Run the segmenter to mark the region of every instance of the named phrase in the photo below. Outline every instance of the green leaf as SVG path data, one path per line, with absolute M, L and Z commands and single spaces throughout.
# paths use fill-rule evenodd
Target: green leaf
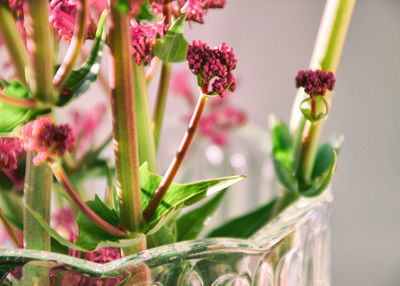
M 153 54 L 159 58 L 163 61 L 172 63 L 177 62 L 182 62 L 186 60 L 186 51 L 189 44 L 186 40 L 183 35 L 183 26 L 186 19 L 186 14 L 176 20 L 170 28 L 163 38 L 157 40 L 153 47 Z
M 328 187 L 334 172 L 335 172 L 336 167 L 337 157 L 335 150 L 331 150 L 333 156 L 331 164 L 327 171 L 318 177 L 314 179 L 312 186 L 306 189 L 300 189 L 299 191 L 302 196 L 309 197 L 314 197 L 319 195 Z
M 293 144 L 293 139 L 290 133 L 288 125 L 283 121 L 278 119 L 273 115 L 270 115 L 269 119 L 269 123 L 271 134 L 272 146 L 274 151 L 277 150 L 289 150 L 292 148 Z
M 330 168 L 334 159 L 334 151 L 338 154 L 339 154 L 341 146 L 343 142 L 343 136 L 337 136 L 325 143 L 320 146 L 317 153 L 315 162 L 313 167 L 312 178 L 313 179 L 319 177 L 323 174 L 327 172 Z
M 14 192 L 8 191 L 0 191 L 0 207 L 2 211 L 8 222 L 9 222 L 20 231 L 24 230 L 23 229 L 23 213 L 24 207 L 23 196 L 19 195 Z
M 149 1 L 145 1 L 141 6 L 140 12 L 139 13 L 136 18 L 137 20 L 154 21 L 152 22 L 159 20 L 153 13 L 149 3 Z
M 298 183 L 293 168 L 293 156 L 292 152 L 293 144 L 293 139 L 290 133 L 288 125 L 283 121 L 278 119 L 272 114 L 269 119 L 269 123 L 271 132 L 272 148 L 273 148 L 272 157 L 274 167 L 277 177 L 282 185 L 289 189 L 293 191 L 297 191 L 298 187 Z
M 89 251 L 93 251 L 102 247 L 125 247 L 133 245 L 145 237 L 136 233 L 133 233 L 123 237 L 116 236 L 102 229 L 94 223 L 82 213 L 80 213 L 77 220 L 79 231 L 79 235 L 76 241 L 76 245 Z M 96 196 L 94 201 L 89 201 L 85 203 L 98 215 L 103 219 L 114 226 L 118 226 L 120 223 L 120 218 L 118 214 L 115 210 L 111 210 Z
M 114 236 L 96 225 L 84 215 L 81 212 L 78 217 L 77 222 L 79 229 L 79 235 L 77 240 L 74 244 L 64 238 L 48 225 L 48 223 L 36 212 L 27 205 L 27 208 L 32 214 L 43 228 L 55 239 L 61 244 L 69 248 L 81 251 L 94 251 L 103 247 L 125 247 L 133 245 L 137 243 L 142 239 L 144 239 L 144 235 L 133 233 L 123 237 Z M 104 203 L 96 196 L 95 200 L 87 202 L 88 206 L 100 216 L 104 220 L 115 226 L 119 225 L 119 218 L 115 211 L 108 209 Z
M 0 100 L 0 132 L 10 132 L 16 127 L 27 122 L 31 118 L 33 114 L 33 110 L 21 108 L 10 105 Z M 3 93 L 7 96 L 15 98 L 20 99 L 32 98 L 33 96 L 28 89 L 16 80 L 12 80 L 10 83 L 4 80 L 1 80 L 0 84 L 4 89 Z
M 156 225 L 158 221 L 168 214 L 172 210 L 174 210 L 182 206 L 186 206 L 194 204 L 202 199 L 220 191 L 243 179 L 245 176 L 233 176 L 231 177 L 220 178 L 202 181 L 184 185 L 172 183 L 167 192 L 148 225 L 147 230 L 148 231 Z M 142 208 L 145 209 L 149 203 L 161 181 L 162 177 L 149 171 L 146 162 L 140 167 L 140 180 L 142 192 Z
M 106 31 L 105 26 L 107 15 L 107 10 L 105 10 L 101 16 L 97 28 L 96 35 L 94 39 L 93 46 L 86 62 L 77 70 L 72 71 L 65 84 L 63 88 L 57 103 L 55 104 L 58 106 L 63 106 L 86 91 L 89 87 L 90 82 L 94 82 L 97 78 L 98 73 L 102 56 L 102 52 L 104 44 L 106 37 Z
M 129 8 L 130 0 L 117 0 L 114 4 L 117 9 L 122 13 L 124 14 L 128 14 L 129 10 Z
M 267 204 L 249 213 L 239 217 L 235 218 L 221 226 L 217 228 L 208 234 L 207 237 L 221 237 L 244 238 L 248 238 L 255 233 L 269 221 L 271 217 L 272 212 L 276 202 L 276 198 L 267 203 Z
M 324 96 L 319 95 L 311 98 L 307 98 L 302 101 L 300 105 L 300 109 L 306 119 L 312 122 L 315 122 L 327 116 L 327 115 L 329 111 L 329 105 L 325 99 Z M 314 102 L 316 106 L 315 112 L 312 112 L 311 106 L 312 102 Z
M 147 241 L 147 248 L 152 248 L 164 245 L 176 243 L 176 239 L 174 234 L 171 229 L 171 228 L 164 225 L 158 231 L 151 235 L 146 235 Z
M 183 215 L 176 220 L 178 234 L 177 241 L 180 241 L 196 239 L 206 225 L 207 222 L 211 217 L 217 209 L 220 204 L 226 193 L 227 188 L 216 195 L 207 202 L 201 206 Z
M 283 161 L 277 160 L 273 157 L 273 162 L 275 173 L 281 184 L 290 190 L 293 191 L 297 192 L 298 188 L 298 182 L 295 176 L 295 173 L 285 165 Z

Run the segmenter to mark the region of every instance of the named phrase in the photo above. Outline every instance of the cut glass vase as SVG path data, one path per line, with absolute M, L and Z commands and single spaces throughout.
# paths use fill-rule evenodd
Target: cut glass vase
M 171 285 L 210 285 L 214 286 L 225 285 L 307 286 L 330 285 L 329 260 L 329 215 L 331 195 L 327 192 L 316 198 L 298 200 L 249 239 L 245 240 L 222 238 L 209 239 L 181 242 L 151 249 L 104 264 L 98 264 L 68 256 L 49 252 L 15 249 L 0 249 L 0 268 L 2 276 L 2 285 Z

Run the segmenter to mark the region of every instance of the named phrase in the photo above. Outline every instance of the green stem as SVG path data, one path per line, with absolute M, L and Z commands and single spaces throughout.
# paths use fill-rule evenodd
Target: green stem
M 31 71 L 33 76 L 32 81 L 31 88 L 34 93 L 36 98 L 44 102 L 49 103 L 53 103 L 53 86 L 52 82 L 53 76 L 53 45 L 49 22 L 48 20 L 49 16 L 49 1 L 45 0 L 30 0 L 28 1 L 24 1 L 24 13 L 25 25 L 27 36 L 27 45 L 29 53 L 31 57 Z
M 110 60 L 112 75 L 111 80 L 112 96 L 111 100 L 113 117 L 114 148 L 116 164 L 116 185 L 121 197 L 121 219 L 122 227 L 131 231 L 139 231 L 142 223 L 141 191 L 139 177 L 139 163 L 135 108 L 132 60 L 130 54 L 131 41 L 129 16 L 121 13 L 111 4 L 110 42 L 111 62 Z
M 29 59 L 27 50 L 23 39 L 19 32 L 17 27 L 12 13 L 6 6 L 6 4 L 0 4 L 0 33 L 4 42 L 13 64 L 18 77 L 24 85 L 28 85 L 25 76 L 25 68 L 29 66 Z
M 161 72 L 156 101 L 153 116 L 153 128 L 156 151 L 158 150 L 159 145 L 159 141 L 161 132 L 167 98 L 170 79 L 171 71 L 171 64 L 163 61 Z M 163 7 L 164 22 L 166 26 L 170 27 L 171 25 L 172 14 L 171 11 L 171 4 L 164 4 Z
M 67 51 L 66 55 L 62 64 L 53 78 L 53 82 L 56 87 L 60 89 L 62 88 L 68 78 L 81 51 L 82 47 L 85 37 L 87 17 L 89 8 L 88 7 L 88 0 L 82 0 L 78 1 L 77 10 L 77 19 L 73 37 Z
M 355 0 L 328 0 L 326 5 L 319 32 L 314 49 L 312 59 L 310 65 L 310 69 L 320 69 L 336 73 L 341 54 L 355 2 Z M 306 183 L 310 181 L 321 133 L 325 120 L 324 118 L 314 123 L 306 122 L 299 109 L 300 102 L 306 97 L 303 90 L 298 91 L 292 110 L 291 129 L 297 145 L 301 137 L 302 144 L 298 149 L 300 154 L 294 154 L 295 158 L 299 158 L 299 165 L 297 169 L 297 176 L 302 182 Z M 327 92 L 324 96 L 327 102 L 329 107 L 331 99 L 331 94 Z
M 42 216 L 48 224 L 50 220 L 50 197 L 52 178 L 51 168 L 46 164 L 42 164 L 38 166 L 35 166 L 32 161 L 35 154 L 31 152 L 28 152 L 25 179 L 25 186 L 24 191 L 25 205 L 28 206 Z M 36 220 L 33 215 L 29 212 L 27 208 L 24 208 L 24 247 L 28 249 L 43 250 L 50 251 L 50 237 L 49 235 Z
M 171 72 L 171 64 L 163 62 L 162 65 L 160 80 L 158 90 L 154 111 L 153 116 L 153 128 L 156 150 L 158 150 L 159 145 L 159 141 L 161 132 L 167 98 L 168 91 Z
M 156 152 L 154 140 L 151 123 L 150 106 L 148 101 L 147 84 L 145 79 L 145 75 L 144 70 L 142 65 L 139 66 L 135 63 L 133 63 L 133 79 L 135 99 L 135 104 L 137 128 L 137 134 L 141 134 L 138 138 L 139 158 L 139 162 L 141 166 L 144 162 L 148 163 L 149 170 L 155 172 L 157 171 L 156 156 Z
M 282 193 L 278 198 L 274 206 L 274 208 L 271 214 L 271 215 L 270 219 L 274 218 L 300 197 L 301 196 L 297 193 L 287 189 L 284 189 Z
M 177 173 L 194 136 L 197 127 L 199 122 L 207 100 L 208 96 L 203 94 L 202 93 L 199 97 L 195 110 L 192 116 L 187 130 L 183 138 L 176 154 L 158 187 L 153 197 L 146 208 L 143 214 L 146 221 L 150 221 L 157 208 L 160 204 L 163 198 Z
M 24 13 L 25 27 L 27 35 L 27 46 L 31 59 L 31 71 L 33 76 L 30 81 L 31 88 L 36 98 L 45 103 L 52 103 L 53 99 L 53 87 L 52 83 L 53 73 L 53 45 L 48 17 L 49 3 L 47 0 L 32 0 L 28 1 L 24 1 Z M 50 167 L 46 164 L 35 166 L 32 161 L 34 154 L 28 152 L 26 169 L 24 195 L 25 199 L 25 204 L 38 213 L 49 223 L 50 217 L 50 195 L 52 179 L 52 175 Z M 38 250 L 50 250 L 50 236 L 40 225 L 28 210 L 25 207 L 24 214 L 24 238 L 25 248 L 30 248 Z

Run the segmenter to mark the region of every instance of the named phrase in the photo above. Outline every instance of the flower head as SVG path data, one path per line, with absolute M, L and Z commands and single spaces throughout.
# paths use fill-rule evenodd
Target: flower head
M 39 165 L 44 161 L 53 162 L 55 157 L 62 157 L 68 151 L 70 152 L 74 150 L 76 143 L 76 139 L 70 126 L 66 124 L 56 126 L 52 121 L 50 117 L 44 117 L 28 123 L 20 132 L 22 145 L 26 151 L 38 152 L 37 156 L 34 157 L 33 161 L 35 165 Z
M 324 95 L 327 89 L 329 90 L 333 90 L 335 83 L 335 78 L 333 72 L 326 72 L 321 70 L 311 71 L 313 70 L 303 71 L 301 69 L 296 77 L 296 88 L 303 87 L 306 93 L 310 95 L 311 97 L 315 95 Z
M 231 106 L 226 106 L 212 112 L 211 114 L 207 115 L 200 120 L 199 126 L 199 130 L 201 134 L 208 137 L 212 140 L 214 144 L 221 146 L 226 146 L 228 142 L 228 136 L 230 130 L 244 124 L 246 121 L 246 117 L 245 113 Z
M 136 20 L 132 20 L 131 25 L 131 37 L 132 35 L 131 53 L 134 55 L 136 64 L 140 65 L 143 63 L 147 63 L 151 62 L 152 56 L 152 48 L 156 40 L 157 36 L 163 37 L 165 30 L 165 26 L 163 20 L 156 22 L 149 22 L 145 25 L 139 25 Z
M 22 148 L 20 140 L 16 138 L 12 138 L 0 138 L 0 169 L 9 179 L 13 185 L 13 190 L 22 190 L 24 183 L 24 168 L 21 168 L 18 163 L 26 158 L 26 151 Z
M 21 143 L 19 139 L 15 138 L 0 138 L 0 169 L 15 170 L 18 168 L 18 160 L 25 156 L 25 152 L 23 148 L 21 147 Z
M 224 91 L 228 90 L 233 92 L 235 90 L 236 86 L 235 78 L 231 72 L 236 68 L 237 61 L 233 53 L 233 49 L 228 47 L 224 43 L 216 48 L 212 49 L 206 44 L 199 41 L 195 41 L 187 48 L 187 60 L 192 73 L 201 78 L 202 93 L 210 95 L 216 93 L 222 96 Z

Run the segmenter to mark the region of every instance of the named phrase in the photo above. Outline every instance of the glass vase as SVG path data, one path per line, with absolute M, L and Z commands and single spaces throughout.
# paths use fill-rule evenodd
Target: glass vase
M 48 252 L 17 249 L 0 249 L 0 268 L 2 276 L 2 285 L 170 285 L 244 285 L 297 286 L 330 285 L 329 260 L 329 219 L 331 195 L 326 192 L 318 198 L 298 200 L 249 239 L 245 240 L 225 238 L 218 238 L 181 242 L 151 249 L 104 264 L 99 264 L 64 255 Z

